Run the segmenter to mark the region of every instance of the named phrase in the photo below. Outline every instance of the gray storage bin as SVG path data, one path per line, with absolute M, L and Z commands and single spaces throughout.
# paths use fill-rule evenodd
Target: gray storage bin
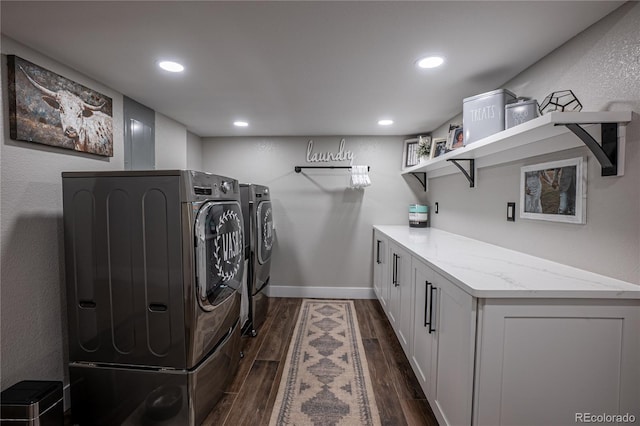
M 26 380 L 18 383 L 3 391 L 0 396 L 1 404 L 0 425 L 5 426 L 62 426 L 64 421 L 63 410 L 63 397 L 62 382 L 56 381 L 38 381 Z
M 505 128 L 507 129 L 531 120 L 538 116 L 538 108 L 536 100 L 519 100 L 518 102 L 512 103 L 505 106 Z
M 500 89 L 480 94 L 467 98 L 463 99 L 463 120 L 464 136 L 465 146 L 478 140 L 499 132 L 505 130 L 505 121 L 504 117 L 505 105 L 514 102 L 516 97 L 513 93 L 505 89 Z

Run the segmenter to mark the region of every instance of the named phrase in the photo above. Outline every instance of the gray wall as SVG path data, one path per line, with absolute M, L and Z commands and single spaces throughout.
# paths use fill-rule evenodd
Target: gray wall
M 1 41 L 2 63 L 0 67 L 2 115 L 1 126 L 0 221 L 1 225 L 0 312 L 1 364 L 0 387 L 4 389 L 20 380 L 33 379 L 68 381 L 65 365 L 67 361 L 66 321 L 64 275 L 61 172 L 83 170 L 115 170 L 124 168 L 123 107 L 123 96 L 107 87 L 3 35 Z M 38 144 L 10 140 L 8 124 L 6 54 L 14 54 L 113 98 L 114 155 L 111 159 Z M 156 145 L 156 154 L 180 147 L 181 151 L 172 157 L 161 157 L 165 168 L 184 168 L 186 163 L 186 127 L 172 120 L 162 116 L 160 128 L 155 130 L 161 146 Z
M 337 152 L 341 136 L 331 137 L 214 138 L 203 138 L 203 170 L 210 172 L 235 177 L 241 181 L 267 185 L 271 188 L 276 228 L 276 240 L 273 257 L 271 282 L 275 286 L 334 287 L 370 288 L 372 275 L 372 224 L 408 224 L 408 204 L 417 202 L 425 195 L 413 177 L 403 178 L 400 174 L 403 137 L 345 137 L 345 149 L 355 153 L 354 164 L 370 165 L 372 186 L 358 190 L 347 188 L 349 176 L 347 170 L 304 170 L 299 175 L 293 171 L 296 165 L 319 165 L 306 163 L 307 141 L 314 139 L 314 152 Z M 339 165 L 348 163 L 332 162 L 327 164 Z
M 66 322 L 63 253 L 62 199 L 61 172 L 77 170 L 105 170 L 124 168 L 122 118 L 123 98 L 121 94 L 15 42 L 2 36 L 2 63 L 1 67 L 2 92 L 1 199 L 1 278 L 0 286 L 1 320 L 1 389 L 23 379 L 62 380 L 66 373 Z M 113 98 L 114 139 L 113 158 L 100 157 L 33 143 L 13 141 L 9 136 L 7 100 L 6 54 L 14 54 Z
M 186 148 L 187 152 L 187 156 L 186 160 L 187 164 L 187 169 L 194 170 L 202 170 L 202 139 L 198 136 L 190 132 L 187 132 L 187 143 Z
M 553 52 L 503 86 L 518 95 L 541 100 L 552 91 L 571 89 L 582 102 L 584 111 L 617 110 L 634 110 L 634 120 L 627 128 L 625 175 L 621 177 L 601 177 L 599 163 L 586 147 L 528 159 L 500 166 L 479 169 L 477 179 L 478 187 L 471 190 L 462 175 L 458 174 L 430 180 L 428 199 L 430 204 L 439 202 L 440 214 L 432 216 L 433 226 L 556 261 L 635 283 L 640 283 L 640 118 L 640 9 L 640 3 L 630 2 Z M 506 221 L 506 202 L 519 199 L 519 175 L 521 166 L 584 155 L 588 160 L 587 223 L 582 225 L 526 220 Z M 433 133 L 444 137 L 448 123 Z M 462 122 L 461 117 L 453 117 L 450 122 Z
M 187 169 L 187 132 L 186 127 L 174 120 L 162 114 L 156 112 L 155 121 L 155 161 L 156 169 Z
M 203 138 L 203 169 L 273 186 L 278 243 L 274 257 L 273 284 L 287 286 L 371 286 L 371 224 L 406 224 L 407 204 L 421 200 L 440 203 L 440 214 L 431 216 L 432 226 L 635 283 L 640 283 L 640 123 L 637 114 L 632 125 L 628 126 L 625 177 L 601 177 L 598 163 L 585 147 L 478 170 L 478 188 L 470 189 L 461 174 L 432 179 L 426 196 L 417 190 L 413 177 L 400 177 L 401 138 L 346 138 L 348 145 L 358 143 L 356 164 L 372 164 L 373 186 L 365 190 L 362 196 L 344 190 L 344 176 L 328 176 L 329 172 L 316 172 L 309 178 L 292 173 L 292 165 L 304 162 L 307 138 Z M 540 99 L 555 90 L 572 89 L 583 103 L 585 111 L 612 110 L 630 110 L 640 112 L 640 4 L 632 1 L 555 51 L 505 85 L 518 95 Z M 519 199 L 520 166 L 585 155 L 588 159 L 587 221 L 585 225 L 566 224 L 518 219 L 515 223 L 506 221 L 506 203 Z M 315 139 L 334 151 L 340 137 Z M 448 122 L 432 133 L 444 137 Z M 449 121 L 460 123 L 463 117 L 457 116 Z

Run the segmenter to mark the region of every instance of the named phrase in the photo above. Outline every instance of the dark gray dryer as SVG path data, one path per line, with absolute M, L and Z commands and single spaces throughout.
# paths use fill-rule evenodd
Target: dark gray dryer
M 273 214 L 269 188 L 266 186 L 254 184 L 240 184 L 240 190 L 245 227 L 245 254 L 248 259 L 247 289 L 249 296 L 249 318 L 244 330 L 256 336 L 257 330 L 265 320 L 270 300 L 264 292 L 270 280 L 271 254 L 274 240 Z
M 238 181 L 230 178 L 192 171 L 169 170 L 165 171 L 63 172 L 63 195 L 72 415 L 74 423 L 95 425 L 200 424 L 219 399 L 236 370 L 240 357 L 239 292 L 244 271 L 243 224 Z

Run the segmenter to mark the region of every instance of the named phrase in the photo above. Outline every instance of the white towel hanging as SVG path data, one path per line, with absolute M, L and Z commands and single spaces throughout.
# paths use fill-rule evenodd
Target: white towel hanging
M 350 182 L 350 188 L 363 188 L 370 185 L 371 181 L 368 175 L 368 166 L 364 165 L 355 165 L 351 167 Z

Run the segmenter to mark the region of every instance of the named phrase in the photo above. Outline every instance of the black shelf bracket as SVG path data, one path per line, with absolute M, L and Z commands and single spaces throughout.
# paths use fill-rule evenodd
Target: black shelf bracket
M 577 136 L 589 148 L 601 165 L 601 176 L 616 176 L 618 171 L 617 164 L 618 140 L 618 123 L 601 123 L 601 145 L 585 130 L 579 124 L 569 123 L 567 124 L 555 124 L 565 126 Z
M 447 161 L 451 162 L 462 172 L 469 182 L 471 188 L 475 188 L 475 159 L 464 159 L 461 158 L 457 159 L 448 159 Z M 459 161 L 469 161 L 469 171 L 467 172 L 464 167 L 459 164 Z
M 410 174 L 412 175 L 418 180 L 425 191 L 426 193 L 427 189 L 427 179 L 426 172 L 411 172 Z M 421 178 L 422 175 L 422 180 Z
M 294 169 L 296 173 L 300 173 L 302 169 L 350 169 L 353 167 L 351 166 L 294 166 Z M 370 171 L 370 166 L 368 166 L 366 170 Z

